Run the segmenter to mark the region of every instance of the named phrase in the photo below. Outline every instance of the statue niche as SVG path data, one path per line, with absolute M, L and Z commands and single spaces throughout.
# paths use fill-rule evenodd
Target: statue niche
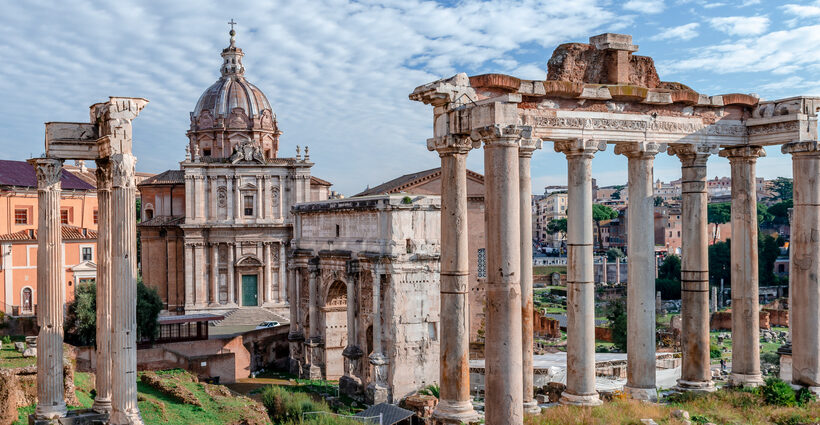
M 233 164 L 240 163 L 255 163 L 264 164 L 265 160 L 258 142 L 246 140 L 236 145 L 230 158 L 230 162 Z

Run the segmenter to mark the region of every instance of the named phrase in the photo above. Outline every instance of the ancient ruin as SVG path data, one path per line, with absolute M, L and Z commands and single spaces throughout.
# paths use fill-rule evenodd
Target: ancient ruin
M 464 285 L 459 284 L 464 268 L 458 260 L 466 256 L 466 232 L 453 230 L 465 224 L 464 160 L 470 150 L 483 147 L 485 163 L 487 242 L 486 424 L 520 424 L 532 403 L 531 349 L 531 316 L 527 303 L 532 284 L 522 240 L 528 236 L 522 193 L 529 193 L 529 157 L 542 141 L 553 142 L 553 150 L 566 156 L 568 163 L 568 302 L 567 385 L 560 402 L 590 406 L 601 402 L 595 389 L 594 334 L 593 242 L 590 161 L 613 143 L 615 152 L 628 158 L 630 214 L 629 224 L 627 393 L 635 399 L 656 400 L 655 368 L 654 245 L 651 230 L 639 224 L 653 221 L 653 158 L 662 151 L 680 157 L 683 177 L 683 363 L 679 389 L 709 391 L 714 388 L 709 371 L 709 311 L 706 208 L 706 158 L 716 154 L 729 159 L 732 171 L 732 280 L 737 283 L 733 295 L 733 385 L 759 385 L 761 381 L 757 327 L 747 324 L 758 315 L 756 186 L 755 161 L 765 154 L 764 146 L 783 145 L 783 152 L 793 154 L 795 171 L 794 270 L 793 343 L 794 383 L 817 391 L 820 384 L 820 342 L 816 334 L 820 302 L 812 292 L 818 283 L 815 237 L 811 236 L 818 200 L 816 178 L 820 161 L 816 128 L 820 98 L 798 97 L 766 102 L 747 94 L 704 95 L 680 83 L 660 81 L 651 58 L 634 55 L 638 48 L 628 35 L 604 34 L 589 38 L 590 42 L 559 45 L 549 60 L 547 80 L 530 81 L 496 73 L 469 77 L 463 73 L 415 88 L 409 98 L 433 106 L 433 136 L 427 146 L 441 155 L 448 193 L 442 195 L 441 357 L 441 402 L 433 415 L 442 423 L 470 422 L 475 417 L 470 402 L 465 329 L 470 328 L 463 307 Z

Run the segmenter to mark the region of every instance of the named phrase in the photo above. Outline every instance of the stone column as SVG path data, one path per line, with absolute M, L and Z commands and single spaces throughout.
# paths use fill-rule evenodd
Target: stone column
M 271 298 L 270 298 L 272 282 L 271 281 L 271 246 L 269 242 L 263 242 L 263 256 L 264 260 L 263 275 L 263 281 L 262 302 L 266 304 L 271 302 Z
M 627 229 L 628 250 L 629 254 L 627 296 L 627 382 L 624 388 L 627 394 L 633 399 L 657 401 L 656 377 L 655 282 L 654 226 L 647 225 L 654 222 L 653 164 L 655 155 L 659 152 L 665 150 L 665 145 L 649 142 L 645 143 L 625 143 L 616 145 L 615 153 L 628 156 L 628 189 L 629 203 Z
M 374 405 L 389 401 L 388 389 L 386 383 L 387 366 L 389 362 L 388 357 L 384 355 L 382 344 L 382 331 L 381 327 L 382 321 L 381 296 L 381 272 L 384 266 L 374 265 L 372 272 L 372 281 L 373 309 L 372 313 L 373 341 L 373 351 L 369 357 L 370 362 L 373 367 L 372 381 L 368 385 L 366 391 L 366 403 Z
M 347 322 L 347 344 L 342 354 L 345 361 L 345 369 L 344 374 L 339 381 L 339 387 L 341 392 L 350 396 L 355 396 L 361 392 L 362 381 L 358 375 L 358 365 L 361 358 L 364 354 L 363 350 L 358 346 L 357 341 L 359 334 L 357 327 L 356 314 L 359 310 L 358 298 L 356 296 L 357 289 L 360 283 L 361 271 L 361 263 L 357 260 L 348 261 L 347 268 L 348 283 L 346 288 L 347 290 L 346 316 Z
M 279 244 L 279 297 L 278 301 L 283 302 L 291 302 L 288 296 L 287 273 L 286 252 L 285 245 L 285 241 L 280 241 Z
M 606 149 L 606 143 L 593 140 L 574 140 L 569 141 L 554 142 L 554 150 L 566 154 L 568 162 L 568 198 L 567 249 L 568 253 L 567 266 L 567 317 L 567 365 L 566 390 L 562 393 L 561 403 L 590 406 L 602 404 L 595 387 L 595 343 L 594 298 L 592 198 L 591 161 L 595 153 Z
M 309 298 L 308 305 L 309 311 L 307 339 L 306 343 L 308 362 L 307 366 L 303 371 L 305 379 L 322 379 L 321 369 L 317 362 L 317 355 L 322 343 L 322 339 L 319 333 L 318 318 L 318 284 L 317 279 L 319 272 L 318 265 L 312 264 L 308 267 L 309 279 Z
M 241 197 L 241 193 L 239 189 L 241 182 L 241 178 L 238 176 L 234 176 L 234 220 L 238 222 L 242 220 L 243 214 L 242 208 L 243 204 Z
M 534 150 L 541 148 L 541 141 L 537 139 L 522 139 L 519 151 L 519 188 L 520 238 L 520 279 L 522 311 L 522 331 L 523 407 L 525 413 L 538 414 L 541 410 L 534 397 L 533 368 L 533 261 L 532 244 L 532 198 L 530 162 Z
M 503 425 L 519 424 L 523 423 L 523 406 L 522 327 L 521 284 L 520 280 L 521 264 L 520 246 L 521 240 L 521 227 L 519 209 L 519 149 L 522 139 L 530 139 L 531 127 L 495 125 L 473 130 L 473 139 L 484 143 L 484 157 L 486 189 L 485 206 L 487 273 L 487 309 L 485 356 L 485 387 L 486 397 L 485 418 L 487 423 Z
M 303 343 L 305 338 L 301 326 L 301 316 L 299 299 L 300 299 L 299 289 L 301 285 L 298 277 L 300 273 L 295 267 L 291 266 L 291 275 L 294 277 L 293 284 L 289 286 L 290 295 L 289 296 L 290 301 L 289 310 L 290 321 L 288 337 L 289 345 L 289 372 L 298 376 L 302 376 L 301 369 L 303 357 L 302 356 Z
M 211 254 L 210 282 L 211 284 L 210 298 L 210 302 L 209 306 L 214 307 L 220 307 L 219 294 L 218 263 L 219 259 L 218 255 L 219 253 L 219 244 L 215 243 L 210 244 Z
M 129 153 L 111 155 L 112 173 L 113 180 L 111 200 L 112 254 L 112 280 L 118 294 L 112 297 L 112 410 L 110 424 L 143 424 L 137 404 L 136 314 L 137 286 L 136 259 L 136 232 L 135 199 L 136 189 L 134 175 L 136 158 Z
M 204 242 L 201 241 L 194 244 L 194 254 L 195 272 L 194 276 L 195 292 L 195 308 L 201 308 L 207 306 L 207 288 L 208 284 L 206 271 L 207 255 Z
M 678 381 L 678 388 L 682 390 L 713 391 L 715 388 L 711 378 L 710 361 L 710 318 L 708 302 L 709 279 L 708 272 L 708 247 L 709 243 L 707 217 L 707 160 L 712 149 L 707 146 L 685 145 L 671 145 L 668 154 L 678 156 L 682 164 L 682 181 L 681 186 L 682 208 L 682 251 L 681 266 L 682 300 L 681 307 L 682 329 L 681 333 L 682 351 L 681 377 Z
M 185 242 L 184 246 L 185 262 L 185 306 L 186 310 L 193 307 L 195 301 L 194 296 L 195 292 L 194 289 L 194 248 L 193 243 Z
M 793 188 L 794 202 L 792 214 L 791 241 L 790 249 L 793 260 L 791 264 L 790 323 L 792 350 L 792 383 L 808 388 L 816 394 L 820 392 L 820 334 L 817 327 L 820 322 L 820 239 L 817 235 L 820 224 L 820 147 L 816 141 L 791 142 L 782 147 L 782 152 L 791 154 L 793 162 Z
M 235 306 L 237 305 L 235 283 L 235 269 L 234 244 L 230 242 L 227 247 L 228 255 L 228 261 L 227 274 L 226 278 L 228 289 L 228 304 Z
M 226 176 L 226 221 L 231 221 L 234 217 L 234 206 L 235 202 L 234 198 L 235 196 L 233 186 L 233 176 Z
M 434 421 L 438 424 L 456 424 L 473 422 L 478 418 L 470 400 L 469 363 L 469 305 L 468 294 L 469 262 L 467 204 L 466 157 L 473 143 L 468 136 L 447 136 L 428 140 L 428 149 L 438 151 L 441 161 L 442 176 L 441 211 L 440 330 L 440 400 L 433 414 Z M 378 280 L 374 274 L 374 289 Z
M 602 277 L 601 279 L 602 283 L 608 283 L 607 269 L 608 265 L 608 258 L 606 254 L 602 256 Z
M 97 160 L 97 168 L 96 172 L 97 182 L 98 216 L 96 297 L 97 320 L 96 325 L 96 352 L 97 360 L 96 364 L 95 383 L 96 396 L 92 408 L 98 413 L 111 413 L 111 334 L 112 324 L 111 320 L 112 310 L 111 239 L 111 190 L 112 178 L 110 161 L 104 160 Z
M 209 197 L 209 212 L 210 220 L 218 220 L 218 211 L 217 207 L 218 199 L 218 176 L 209 176 L 209 186 L 210 190 Z
M 53 419 L 65 416 L 67 412 L 64 394 L 63 355 L 63 343 L 64 327 L 63 308 L 65 301 L 65 290 L 62 280 L 62 240 L 60 214 L 62 160 L 46 158 L 37 158 L 28 160 L 35 170 L 38 183 L 38 212 L 37 291 L 38 301 L 37 320 L 39 328 L 37 348 L 37 404 L 34 415 L 37 419 Z
M 620 257 L 616 257 L 616 263 L 615 261 L 616 269 L 616 283 L 621 283 L 621 259 Z
M 731 220 L 732 237 L 731 243 L 732 325 L 732 371 L 730 382 L 737 386 L 757 386 L 763 383 L 760 367 L 759 332 L 758 249 L 758 232 L 755 166 L 757 158 L 765 155 L 763 148 L 756 146 L 739 146 L 722 150 L 719 155 L 729 158 L 731 166 L 732 189 Z

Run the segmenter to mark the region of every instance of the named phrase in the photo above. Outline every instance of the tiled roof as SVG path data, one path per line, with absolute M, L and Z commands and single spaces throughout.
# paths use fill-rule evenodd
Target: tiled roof
M 441 176 L 441 167 L 404 175 L 376 186 L 353 196 L 363 196 L 378 195 L 390 193 L 399 193 L 406 189 L 428 180 Z M 484 178 L 482 174 L 467 170 L 467 175 L 483 182 Z
M 161 173 L 148 178 L 139 183 L 138 186 L 153 184 L 161 185 L 164 184 L 184 184 L 184 170 L 168 170 Z
M 62 225 L 62 240 L 82 240 L 97 239 L 97 232 L 92 230 L 66 225 Z M 37 229 L 27 229 L 22 231 L 1 235 L 0 236 L 0 241 L 37 241 Z
M 34 168 L 28 163 L 24 161 L 0 160 L 0 186 L 37 187 L 37 180 Z M 70 172 L 65 171 L 61 173 L 61 185 L 62 189 L 73 190 L 95 190 L 95 186 L 89 184 Z
M 311 176 L 311 180 L 310 183 L 311 185 L 328 186 L 332 186 L 332 183 L 314 176 Z

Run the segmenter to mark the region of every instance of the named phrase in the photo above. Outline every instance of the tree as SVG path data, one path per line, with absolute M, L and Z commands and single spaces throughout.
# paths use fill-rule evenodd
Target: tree
M 789 199 L 789 200 L 782 201 L 774 204 L 768 207 L 768 213 L 773 216 L 773 224 L 777 224 L 780 225 L 784 224 L 788 224 L 788 210 L 793 207 L 793 200 Z
M 656 291 L 660 291 L 662 299 L 681 299 L 681 261 L 679 256 L 675 255 L 669 255 L 663 261 L 658 270 L 658 277 L 656 280 Z
M 773 215 L 768 212 L 768 207 L 763 204 L 758 202 L 757 205 L 757 215 L 758 225 L 768 226 L 772 225 Z
M 780 247 L 785 244 L 785 240 L 781 236 L 774 237 L 770 235 L 761 235 L 758 239 L 758 254 L 759 284 L 762 286 L 770 286 L 777 283 L 774 273 L 774 263 L 780 255 Z
M 600 227 L 601 222 L 606 220 L 610 220 L 618 217 L 618 212 L 615 210 L 607 206 L 599 204 L 593 204 L 593 211 L 592 209 L 593 220 L 596 226 L 597 237 L 598 241 L 598 247 L 601 248 L 602 246 L 602 239 Z
M 618 300 L 610 302 L 609 310 L 606 316 L 609 322 L 609 327 L 611 331 L 613 344 L 621 351 L 626 351 L 627 347 L 627 312 L 625 304 L 623 300 Z
M 793 180 L 789 178 L 782 177 L 778 177 L 773 181 L 771 186 L 772 190 L 776 195 L 776 197 L 782 201 L 791 201 L 793 197 Z
M 731 286 L 730 272 L 731 268 L 731 239 L 724 242 L 718 242 L 708 247 L 709 267 L 709 275 L 711 286 L 719 286 L 722 278 L 726 286 Z
M 67 314 L 65 331 L 66 341 L 72 344 L 86 346 L 95 344 L 96 340 L 96 283 L 82 283 L 77 285 L 75 292 L 75 298 L 67 307 Z M 145 285 L 140 277 L 137 284 L 137 307 L 136 311 L 137 327 L 137 340 L 148 339 L 153 341 L 158 333 L 158 324 L 157 319 L 162 308 L 162 301 L 156 290 Z
M 566 235 L 567 231 L 567 218 L 562 218 L 560 219 L 554 219 L 548 222 L 546 229 L 549 234 L 562 233 L 562 238 Z
M 617 258 L 621 258 L 625 257 L 625 255 L 622 250 L 618 248 L 612 247 L 614 248 L 609 248 L 606 253 L 608 261 L 616 261 Z
M 654 198 L 654 206 L 661 206 L 663 203 L 664 202 L 662 197 L 658 196 Z
M 713 235 L 713 246 L 717 241 L 718 225 L 726 223 L 731 220 L 731 205 L 728 201 L 723 203 L 715 203 L 707 205 L 707 222 L 715 224 Z
M 681 281 L 681 261 L 679 256 L 675 255 L 668 255 L 664 260 L 660 266 L 658 272 L 659 278 Z

